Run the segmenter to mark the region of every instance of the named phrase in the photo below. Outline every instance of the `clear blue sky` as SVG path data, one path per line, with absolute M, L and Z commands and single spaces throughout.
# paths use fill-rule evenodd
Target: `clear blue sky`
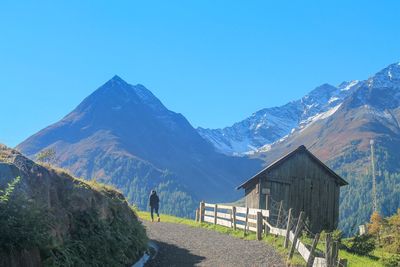
M 337 84 L 344 80 L 364 79 L 389 64 L 400 60 L 400 1 L 214 1 L 56 1 L 14 1 L 2 0 L 0 5 L 0 141 L 12 147 L 42 128 L 60 119 L 77 105 L 85 97 L 116 73 L 131 84 L 141 83 L 151 90 L 171 110 L 182 113 L 195 126 L 216 128 L 227 126 L 248 116 L 259 109 L 282 104 L 300 97 L 315 87 L 325 82 Z

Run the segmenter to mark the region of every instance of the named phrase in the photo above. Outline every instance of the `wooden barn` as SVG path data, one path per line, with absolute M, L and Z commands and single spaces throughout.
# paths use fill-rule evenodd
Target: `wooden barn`
M 304 211 L 313 232 L 315 233 L 324 230 L 332 230 L 336 228 L 338 224 L 339 214 L 339 203 L 340 187 L 349 184 L 328 167 L 315 156 L 304 146 L 301 146 L 274 162 L 250 179 L 239 186 L 237 189 L 243 188 L 245 192 L 246 206 L 250 208 L 271 209 L 273 204 L 282 201 L 284 210 L 291 208 L 294 216 L 298 217 L 300 211 Z

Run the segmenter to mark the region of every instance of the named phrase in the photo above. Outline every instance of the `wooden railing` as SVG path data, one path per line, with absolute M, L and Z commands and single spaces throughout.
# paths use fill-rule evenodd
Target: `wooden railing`
M 321 256 L 316 253 L 316 248 L 319 241 L 320 234 L 316 234 L 311 245 L 306 245 L 298 239 L 305 224 L 304 219 L 304 212 L 300 213 L 299 217 L 295 223 L 295 227 L 291 227 L 293 224 L 292 209 L 289 209 L 285 229 L 274 226 L 270 223 L 270 210 L 257 209 L 216 204 L 201 202 L 199 207 L 196 211 L 196 221 L 201 222 L 205 222 L 235 229 L 243 229 L 246 234 L 248 231 L 255 232 L 258 240 L 262 240 L 262 233 L 284 236 L 284 247 L 289 249 L 288 259 L 292 258 L 296 249 L 307 263 L 307 267 L 326 267 L 347 266 L 347 260 L 338 260 L 338 246 L 334 244 L 328 233 L 326 247 L 328 252 Z M 279 210 L 276 225 L 279 225 L 281 210 Z M 281 204 L 280 209 L 283 208 Z

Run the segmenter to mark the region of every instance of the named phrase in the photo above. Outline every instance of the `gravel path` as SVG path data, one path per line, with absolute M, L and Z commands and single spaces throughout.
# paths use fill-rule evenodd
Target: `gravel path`
M 146 227 L 148 235 L 159 247 L 159 251 L 155 258 L 146 265 L 146 267 L 161 266 L 225 266 L 231 267 L 236 266 L 285 266 L 281 257 L 274 249 L 263 242 L 253 240 L 253 241 L 244 240 L 202 228 L 191 227 L 183 224 L 159 223 L 146 222 L 143 222 Z

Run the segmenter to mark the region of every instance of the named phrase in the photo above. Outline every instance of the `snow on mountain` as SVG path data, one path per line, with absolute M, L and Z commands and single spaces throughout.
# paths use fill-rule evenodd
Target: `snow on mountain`
M 255 151 L 264 151 L 269 149 L 273 143 L 280 142 L 290 135 L 297 131 L 300 131 L 316 121 L 324 119 L 336 112 L 345 99 L 356 91 L 365 90 L 369 88 L 390 88 L 394 90 L 400 89 L 400 63 L 396 63 L 390 65 L 377 73 L 366 81 L 353 80 L 344 82 L 336 87 L 328 84 L 324 84 L 316 88 L 302 98 L 279 107 L 266 108 L 256 112 L 249 117 L 231 126 L 220 129 L 211 129 L 197 128 L 199 134 L 214 145 L 219 152 L 236 155 L 250 154 Z M 397 105 L 400 101 L 400 91 L 390 94 L 396 96 L 380 102 L 390 106 Z M 360 93 L 356 98 L 359 103 L 366 103 L 365 97 L 370 94 L 365 93 Z M 375 98 L 381 98 L 386 97 L 383 95 L 369 96 Z M 373 99 L 369 102 L 374 103 Z
M 298 123 L 298 119 L 302 112 L 300 103 L 296 102 L 291 102 L 281 107 L 269 108 L 261 110 L 253 114 L 248 118 L 229 127 L 222 129 L 211 129 L 197 128 L 198 132 L 207 140 L 211 142 L 218 151 L 228 154 L 242 154 L 251 151 L 253 151 L 265 144 L 273 142 L 290 132 Z
M 349 82 L 344 82 L 337 87 L 328 84 L 324 84 L 316 88 L 302 98 L 279 107 L 266 108 L 256 112 L 249 117 L 229 127 L 221 129 L 211 129 L 197 128 L 198 131 L 201 136 L 213 144 L 217 151 L 227 154 L 239 155 L 250 154 L 255 151 L 264 151 L 268 149 L 272 143 L 282 141 L 287 136 L 297 130 L 304 129 L 309 124 L 317 120 L 326 118 L 329 114 L 333 114 L 347 96 L 353 93 L 358 87 L 360 81 L 351 81 Z
M 396 88 L 400 88 L 400 67 L 399 63 L 395 63 L 397 64 L 392 64 L 382 70 L 376 74 L 372 77 L 368 79 L 368 86 L 371 87 L 390 88 L 388 87 Z

